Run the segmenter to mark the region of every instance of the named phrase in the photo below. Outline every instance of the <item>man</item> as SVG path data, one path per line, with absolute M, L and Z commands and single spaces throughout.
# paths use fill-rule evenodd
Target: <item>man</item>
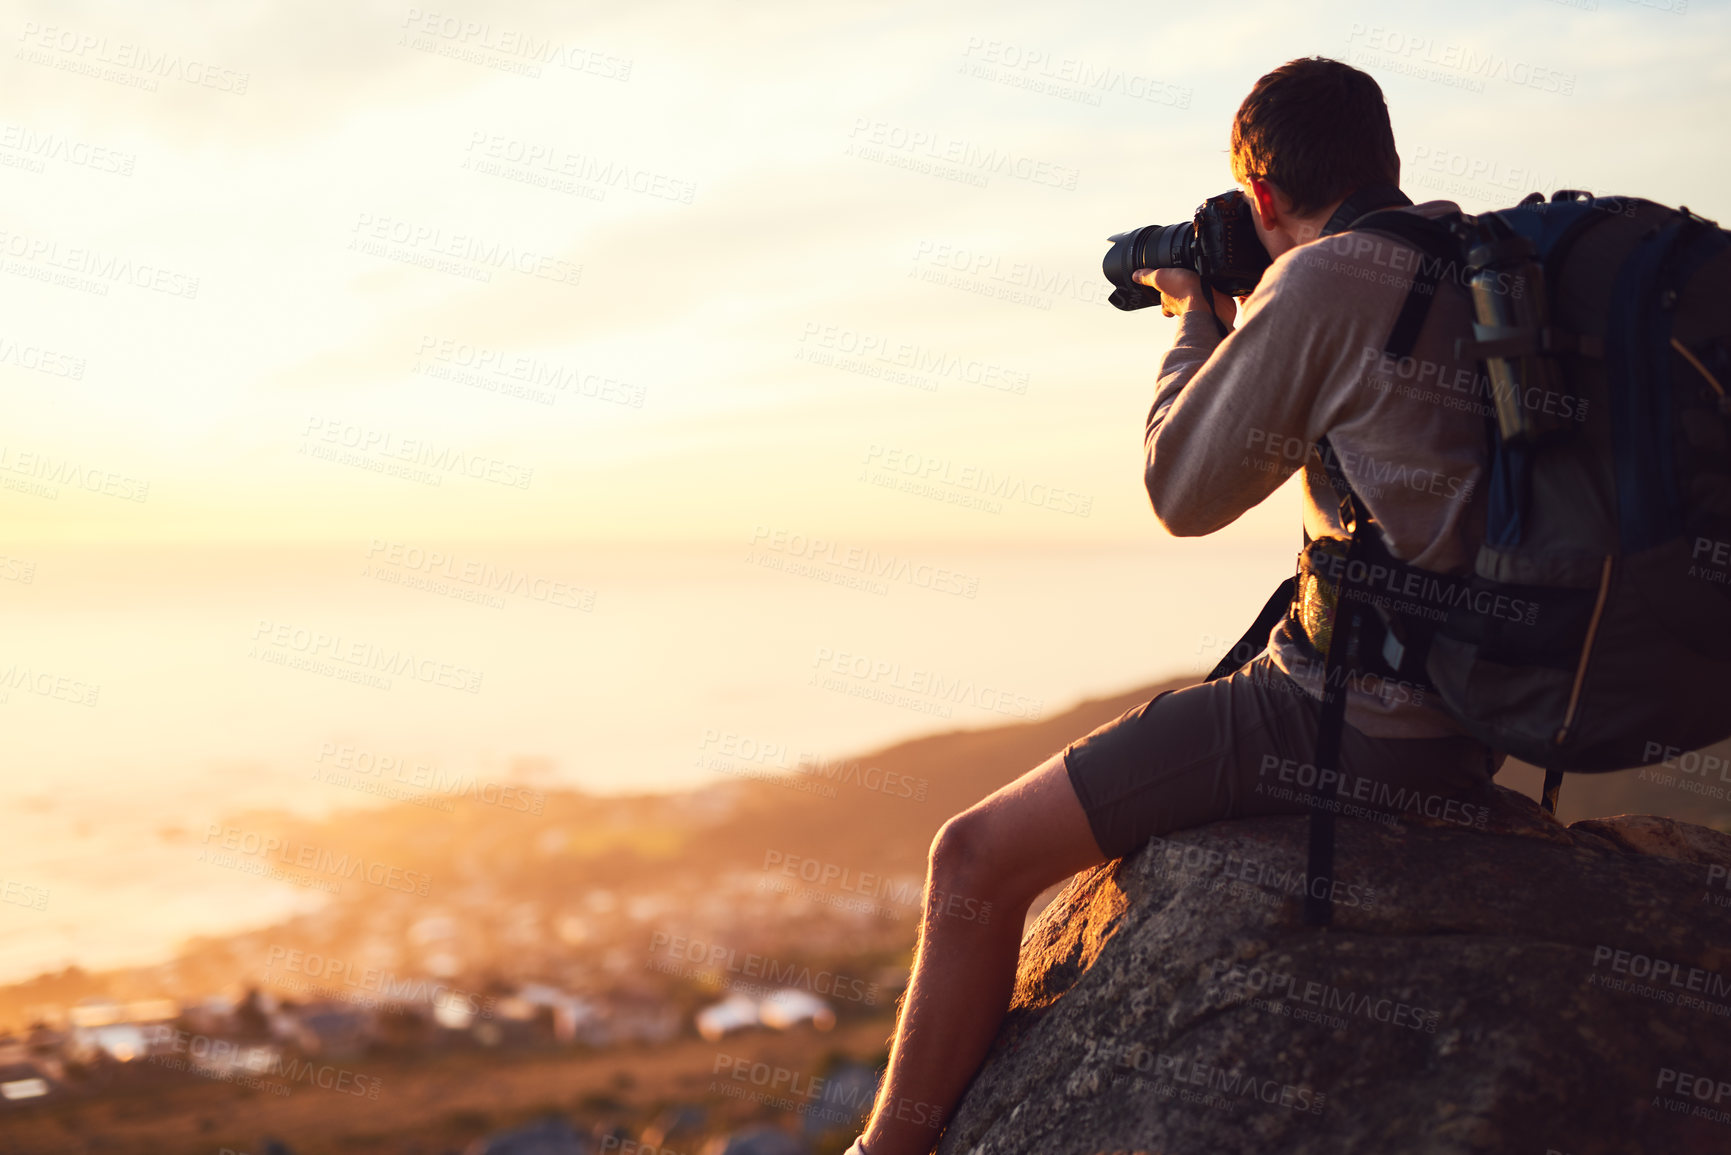
M 1410 363 L 1393 364 L 1382 355 L 1419 265 L 1416 250 L 1384 233 L 1355 233 L 1319 241 L 1337 212 L 1410 203 L 1398 193 L 1399 160 L 1381 91 L 1371 77 L 1334 60 L 1297 59 L 1261 78 L 1238 110 L 1231 132 L 1231 164 L 1273 263 L 1242 307 L 1216 293 L 1209 300 L 1194 272 L 1139 270 L 1136 280 L 1161 290 L 1166 313 L 1179 316 L 1175 343 L 1160 365 L 1156 396 L 1147 422 L 1145 483 L 1157 518 L 1175 536 L 1205 535 L 1228 525 L 1305 465 L 1303 525 L 1309 538 L 1344 538 L 1339 498 L 1312 446 L 1324 437 L 1396 557 L 1437 571 L 1466 573 L 1482 532 L 1486 456 L 1481 409 L 1438 392 L 1413 389 L 1408 378 L 1475 381 L 1475 366 L 1455 362 L 1452 339 L 1470 333 L 1470 302 L 1461 286 L 1446 277 L 1428 302 Z M 866 1155 L 926 1153 L 989 1049 L 1011 996 L 1025 911 L 1044 888 L 1107 859 L 1132 854 L 1152 836 L 1233 817 L 1309 812 L 1291 771 L 1313 756 L 1323 679 L 1319 649 L 1290 614 L 1274 628 L 1263 653 L 1230 676 L 1160 695 L 1090 734 L 946 823 L 933 842 L 919 947 L 886 1072 L 868 1127 L 853 1149 Z M 1411 685 L 1368 679 L 1349 681 L 1341 772 L 1429 798 L 1480 798 L 1500 761 Z M 955 894 L 992 903 L 989 923 L 955 917 Z M 1431 218 L 1457 209 L 1438 200 L 1406 210 Z

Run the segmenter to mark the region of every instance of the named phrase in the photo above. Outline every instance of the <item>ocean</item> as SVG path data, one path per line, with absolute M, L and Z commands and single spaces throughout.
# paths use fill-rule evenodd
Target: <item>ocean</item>
M 724 781 L 722 769 L 787 770 L 804 759 L 852 756 L 911 735 L 1046 717 L 1083 699 L 1209 668 L 1290 570 L 1291 552 L 1279 547 L 1166 539 L 1122 546 L 981 548 L 940 544 L 854 545 L 762 531 L 735 545 L 704 547 L 522 547 L 371 540 L 315 547 L 38 547 L 0 558 L 0 715 L 7 765 L 0 788 L 0 979 L 12 980 L 73 964 L 92 969 L 167 959 L 188 936 L 247 929 L 317 906 L 323 895 L 197 861 L 212 825 L 252 809 L 316 815 L 412 796 L 431 806 L 450 796 L 573 787 L 604 793 L 676 790 Z

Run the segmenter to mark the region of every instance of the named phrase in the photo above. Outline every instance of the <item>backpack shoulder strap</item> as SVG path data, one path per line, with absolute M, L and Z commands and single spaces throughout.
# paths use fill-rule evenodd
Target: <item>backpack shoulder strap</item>
M 1322 926 L 1331 923 L 1334 882 L 1335 811 L 1340 777 L 1339 762 L 1348 693 L 1347 678 L 1338 676 L 1342 670 L 1349 674 L 1358 666 L 1363 603 L 1350 595 L 1355 565 L 1363 562 L 1369 540 L 1377 532 L 1360 499 L 1346 479 L 1326 435 L 1316 444 L 1331 479 L 1341 497 L 1343 519 L 1350 512 L 1350 539 L 1338 586 L 1323 666 L 1323 696 L 1319 707 L 1314 764 L 1317 769 L 1317 786 L 1310 799 L 1303 918 L 1307 925 Z
M 1445 277 L 1458 280 L 1462 277 L 1461 246 L 1453 227 L 1459 216 L 1432 219 L 1397 210 L 1383 210 L 1361 217 L 1350 225 L 1352 231 L 1372 231 L 1390 236 L 1415 249 L 1419 255 L 1409 292 L 1385 345 L 1384 353 L 1397 360 L 1410 356 L 1439 285 Z
M 1323 698 L 1319 708 L 1314 763 L 1318 770 L 1318 787 L 1311 797 L 1303 918 L 1308 925 L 1325 926 L 1332 920 L 1336 794 L 1340 777 L 1339 762 L 1347 699 L 1346 677 L 1360 665 L 1364 602 L 1351 596 L 1353 564 L 1362 562 L 1378 532 L 1361 498 L 1351 486 L 1326 435 L 1316 444 L 1326 473 L 1341 502 L 1341 520 L 1352 534 L 1339 584 L 1323 668 Z M 1383 209 L 1352 219 L 1347 229 L 1380 232 L 1408 245 L 1419 254 L 1411 285 L 1383 350 L 1397 361 L 1410 357 L 1443 275 L 1459 278 L 1459 242 L 1452 227 L 1458 218 L 1432 219 L 1397 210 Z M 1322 782 L 1331 784 L 1325 793 Z

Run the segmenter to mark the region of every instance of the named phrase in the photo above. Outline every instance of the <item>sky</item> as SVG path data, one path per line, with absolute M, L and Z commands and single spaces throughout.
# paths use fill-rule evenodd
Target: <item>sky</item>
M 1185 218 L 1231 184 L 1226 151 L 1232 113 L 1258 76 L 1295 56 L 1330 55 L 1368 70 L 1385 88 L 1409 194 L 1481 211 L 1564 186 L 1639 195 L 1724 218 L 1731 26 L 1723 0 L 1610 0 L 1213 6 L 660 2 L 602 5 L 229 0 L 225 3 L 10 3 L 0 18 L 0 610 L 0 879 L 53 895 L 45 911 L 0 902 L 0 975 L 166 957 L 182 936 L 275 917 L 306 897 L 292 886 L 209 870 L 163 830 L 199 830 L 250 806 L 320 813 L 380 801 L 320 777 L 328 750 L 370 749 L 501 782 L 530 766 L 539 785 L 630 792 L 716 783 L 716 743 L 848 757 L 913 734 L 1051 715 L 1077 700 L 1209 669 L 1291 567 L 1299 502 L 1291 484 L 1215 537 L 1175 542 L 1152 519 L 1142 485 L 1143 426 L 1174 321 L 1110 308 L 1100 264 L 1110 233 Z M 302 661 L 341 644 L 457 670 L 450 681 L 356 679 L 362 660 Z M 886 581 L 860 581 L 860 556 L 896 562 Z M 884 684 L 937 684 L 967 693 L 887 695 Z
M 533 543 L 738 541 L 758 526 L 809 526 L 845 539 L 1126 543 L 1159 534 L 1139 485 L 1142 425 L 1172 321 L 1109 308 L 1098 264 L 1110 232 L 1177 220 L 1231 183 L 1225 152 L 1232 111 L 1258 75 L 1295 55 L 1326 54 L 1363 66 L 1385 87 L 1410 194 L 1484 210 L 1562 185 L 1636 194 L 1723 217 L 1726 151 L 1702 140 L 1731 108 L 1727 7 L 1698 0 L 1227 6 L 709 3 L 297 3 L 8 4 L 9 55 L 0 74 L 0 506 L 14 544 L 331 543 L 396 537 Z M 1245 517 L 1241 535 L 1291 537 L 1292 493 Z M 970 515 L 968 495 L 1004 483 L 1024 496 L 994 519 Z M 937 485 L 944 498 L 911 503 L 881 490 L 885 475 Z

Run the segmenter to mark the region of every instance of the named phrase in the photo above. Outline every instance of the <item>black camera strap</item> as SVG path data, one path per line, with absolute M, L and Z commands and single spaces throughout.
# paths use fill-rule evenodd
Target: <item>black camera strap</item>
M 1216 309 L 1214 302 L 1214 295 L 1216 291 L 1210 282 L 1203 280 L 1202 289 L 1208 310 L 1215 324 L 1219 339 L 1223 341 L 1231 331 Z
M 1367 187 L 1356 191 L 1348 196 L 1331 216 L 1319 235 L 1326 237 L 1345 230 L 1362 217 L 1381 209 L 1410 206 L 1415 203 L 1397 187 L 1389 185 Z

